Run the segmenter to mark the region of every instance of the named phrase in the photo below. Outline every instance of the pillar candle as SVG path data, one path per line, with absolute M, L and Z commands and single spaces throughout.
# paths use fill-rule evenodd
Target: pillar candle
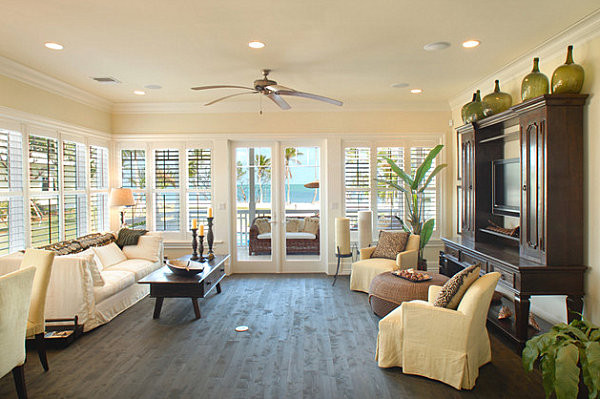
M 196 229 L 197 227 L 197 219 L 192 219 L 192 229 Z
M 372 211 L 368 210 L 369 211 L 358 211 L 358 223 L 359 249 L 366 248 L 372 243 Z
M 204 226 L 202 223 L 200 226 L 200 230 L 199 234 L 200 236 L 204 236 Z
M 351 254 L 350 239 L 350 232 L 349 219 L 342 217 L 336 217 L 335 220 L 335 249 L 337 253 L 337 248 L 339 248 L 339 254 L 346 255 Z
M 208 208 L 208 213 L 207 217 L 211 218 L 212 216 L 213 218 L 213 208 L 211 207 Z

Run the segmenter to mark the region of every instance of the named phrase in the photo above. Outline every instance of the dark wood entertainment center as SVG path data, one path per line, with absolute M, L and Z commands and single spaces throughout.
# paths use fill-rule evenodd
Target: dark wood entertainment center
M 517 344 L 523 345 L 535 331 L 527 326 L 531 295 L 566 295 L 568 321 L 579 318 L 583 305 L 585 267 L 583 263 L 583 109 L 588 95 L 563 95 L 551 94 L 532 99 L 516 105 L 504 112 L 458 128 L 459 146 L 460 210 L 459 231 L 456 237 L 443 238 L 444 250 L 440 252 L 440 273 L 450 276 L 473 263 L 482 264 L 482 273 L 496 271 L 501 273 L 500 286 L 514 296 L 514 320 L 497 320 L 497 309 L 491 308 L 487 319 L 502 330 Z M 518 161 L 520 168 L 520 181 L 498 181 L 502 173 L 493 174 L 494 167 Z M 497 205 L 498 199 L 512 195 L 520 207 Z M 506 234 L 498 226 L 513 232 L 517 226 L 519 234 Z M 509 300 L 503 299 L 505 305 L 513 306 Z

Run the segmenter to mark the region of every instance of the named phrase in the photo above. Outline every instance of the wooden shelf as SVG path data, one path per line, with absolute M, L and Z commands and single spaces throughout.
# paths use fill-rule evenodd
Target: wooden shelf
M 513 337 L 515 336 L 515 312 L 514 303 L 509 298 L 503 297 L 500 302 L 495 302 L 491 303 L 488 315 L 488 323 L 501 330 L 506 331 Z M 540 327 L 541 331 L 538 331 L 529 325 L 527 330 L 529 339 L 534 336 L 540 334 L 550 331 L 552 324 L 538 316 L 534 316 L 536 321 Z M 498 319 L 498 315 L 502 306 L 506 306 L 511 310 L 513 314 L 510 318 L 504 319 Z M 522 345 L 525 342 L 519 342 L 515 342 Z
M 484 228 L 480 228 L 479 231 L 489 234 L 499 237 L 509 240 L 519 242 L 520 240 L 520 238 L 519 237 L 515 237 L 505 234 L 491 230 Z

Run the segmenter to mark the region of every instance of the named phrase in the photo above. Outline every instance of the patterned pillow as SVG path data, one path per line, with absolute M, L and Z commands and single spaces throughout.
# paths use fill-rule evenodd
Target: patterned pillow
M 405 250 L 408 239 L 410 234 L 408 232 L 400 231 L 381 231 L 377 245 L 371 257 L 374 258 L 384 258 L 396 260 L 397 255 Z
M 294 218 L 289 218 L 286 222 L 286 232 L 298 232 L 299 230 L 300 223 L 300 219 Z
M 434 306 L 452 309 L 456 310 L 466 291 L 473 282 L 479 278 L 480 268 L 480 264 L 476 264 L 466 268 L 460 272 L 456 274 L 449 280 L 445 283 L 433 304 Z
M 104 233 L 106 234 L 98 233 L 94 233 L 78 238 L 77 240 L 84 250 L 91 247 L 100 246 L 106 245 L 116 241 L 114 235 L 110 233 Z
M 258 233 L 261 234 L 270 233 L 271 231 L 271 226 L 268 219 L 266 218 L 257 218 L 254 222 L 258 229 Z
M 319 231 L 319 218 L 315 217 L 306 217 L 304 220 L 304 227 L 303 231 L 312 234 L 317 235 Z
M 116 243 L 122 250 L 124 246 L 137 245 L 140 237 L 149 231 L 142 229 L 133 229 L 121 228 L 118 233 L 118 237 Z

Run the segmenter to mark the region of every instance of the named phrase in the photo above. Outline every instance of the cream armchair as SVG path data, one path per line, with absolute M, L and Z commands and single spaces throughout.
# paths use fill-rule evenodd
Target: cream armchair
M 419 375 L 441 381 L 457 389 L 472 389 L 479 374 L 479 367 L 491 361 L 491 352 L 489 338 L 486 327 L 487 314 L 493 293 L 500 276 L 496 271 L 480 277 L 469 287 L 456 310 L 432 306 L 441 287 L 430 285 L 428 302 L 422 301 L 405 302 L 382 319 L 379 323 L 376 357 L 380 368 L 402 367 L 404 373 Z
M 368 292 L 371 282 L 376 275 L 397 269 L 417 268 L 418 254 L 420 239 L 420 235 L 410 235 L 408 239 L 406 247 L 404 251 L 398 254 L 396 260 L 381 258 L 370 258 L 377 247 L 371 247 L 360 249 L 360 260 L 352 264 L 352 269 L 350 281 L 350 289 L 356 291 Z
M 35 272 L 35 268 L 32 267 L 13 272 L 0 277 L 0 378 L 12 370 L 13 375 L 19 399 L 27 398 L 24 375 L 24 364 L 26 357 L 25 343 L 27 324 L 27 318 Z

